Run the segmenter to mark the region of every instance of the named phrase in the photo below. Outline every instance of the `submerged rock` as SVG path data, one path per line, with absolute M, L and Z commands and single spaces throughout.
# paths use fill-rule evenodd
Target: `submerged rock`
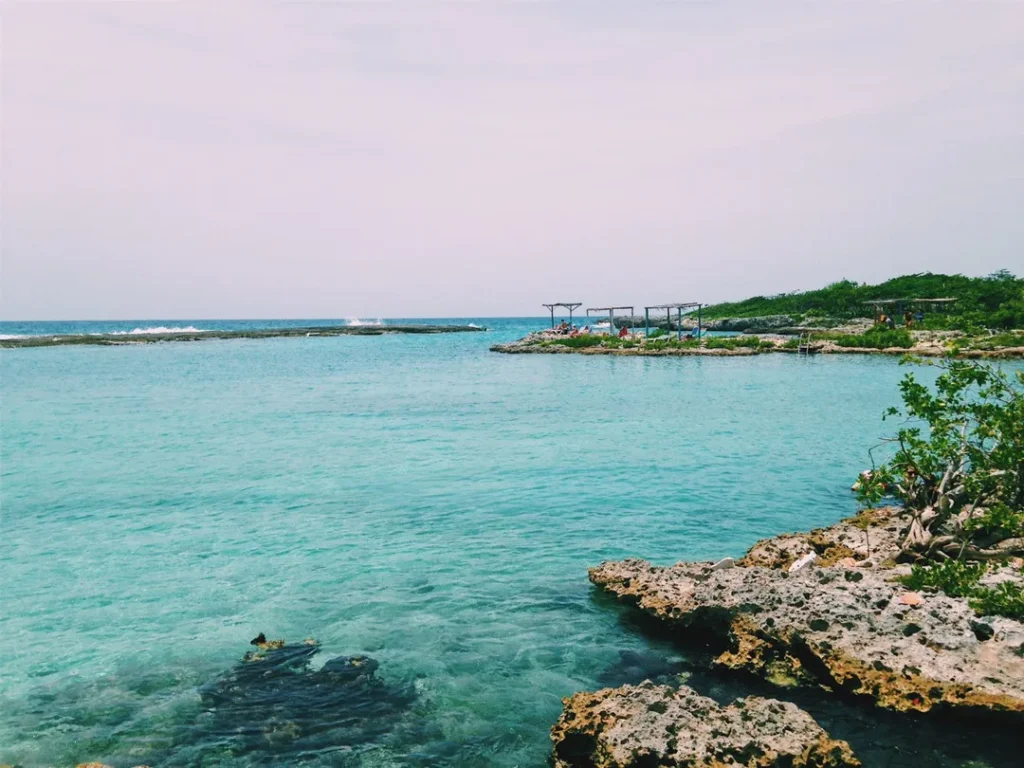
M 291 759 L 314 755 L 326 749 L 338 754 L 371 744 L 394 728 L 416 697 L 411 686 L 392 686 L 375 677 L 378 661 L 363 655 L 334 657 L 315 671 L 309 663 L 320 648 L 316 641 L 308 640 L 297 645 L 267 640 L 262 634 L 252 642 L 259 649 L 248 653 L 233 669 L 199 690 L 203 713 L 182 741 L 187 744 L 214 743 L 218 751 L 233 755 L 277 755 Z
M 737 765 L 758 768 L 785 766 L 792 768 L 841 768 L 861 765 L 846 742 L 834 740 L 805 712 L 790 703 L 750 696 L 723 707 L 685 687 L 675 688 L 648 683 L 576 695 L 563 700 L 564 712 L 552 730 L 555 768 L 635 768 L 653 766 L 698 768 Z
M 673 658 L 651 651 L 624 650 L 619 651 L 619 660 L 601 673 L 597 679 L 602 685 L 615 686 L 640 683 L 648 680 L 656 682 L 671 681 L 687 670 L 688 666 L 679 658 Z

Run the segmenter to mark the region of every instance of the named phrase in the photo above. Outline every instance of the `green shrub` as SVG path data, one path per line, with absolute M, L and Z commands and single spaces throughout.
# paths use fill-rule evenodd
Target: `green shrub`
M 930 589 L 940 591 L 952 597 L 967 597 L 974 594 L 976 586 L 987 570 L 983 563 L 972 564 L 957 560 L 949 560 L 932 566 L 914 565 L 910 574 L 899 579 L 900 583 L 914 590 Z
M 1009 332 L 1005 332 L 991 336 L 982 336 L 970 339 L 968 343 L 972 348 L 981 349 L 996 349 L 1008 347 L 1017 347 L 1024 346 L 1024 334 Z
M 760 347 L 761 339 L 755 336 L 740 336 L 736 337 L 708 337 L 705 344 L 707 349 L 728 349 L 749 348 L 756 349 Z
M 966 361 L 946 360 L 938 364 L 943 370 L 930 388 L 909 373 L 900 384 L 904 409 L 890 408 L 885 415 L 904 419 L 895 436 L 888 439 L 896 449 L 889 461 L 873 469 L 866 480 L 858 483 L 857 494 L 868 507 L 887 497 L 895 497 L 914 515 L 916 528 L 903 554 L 909 557 L 984 559 L 982 551 L 996 541 L 1017 537 L 1024 526 L 1024 370 L 1011 373 L 996 367 Z
M 890 329 L 882 327 L 875 327 L 861 334 L 836 334 L 832 336 L 837 346 L 852 348 L 865 348 L 884 349 L 893 347 L 908 348 L 913 347 L 914 341 L 909 332 L 904 329 Z
M 976 589 L 973 596 L 969 601 L 971 608 L 980 616 L 1002 616 L 1019 621 L 1024 621 L 1024 589 L 1019 583 L 1009 582 L 1002 582 L 993 587 Z
M 552 343 L 573 348 L 581 348 L 601 346 L 607 337 L 589 334 L 584 334 L 574 337 L 567 337 L 552 340 Z
M 1019 539 L 1024 537 L 1024 370 L 1011 374 L 999 367 L 949 359 L 934 364 L 943 369 L 931 388 L 908 374 L 900 384 L 904 409 L 890 408 L 885 414 L 903 420 L 892 441 L 896 448 L 890 459 L 857 482 L 857 497 L 869 507 L 887 497 L 900 500 L 911 517 L 911 528 L 897 559 L 910 559 L 917 563 L 901 582 L 912 589 L 938 589 L 954 597 L 967 597 L 973 610 L 982 615 L 1000 615 L 1024 621 L 1024 586 L 1002 583 L 990 588 L 979 583 L 987 568 L 986 560 L 1020 553 Z
M 988 569 L 984 563 L 969 563 L 959 560 L 949 560 L 935 565 L 915 565 L 910 575 L 899 578 L 899 582 L 911 589 L 940 591 L 954 598 L 968 598 L 969 606 L 980 616 L 1002 616 L 1024 622 L 1024 586 L 1015 582 L 1001 582 L 993 587 L 980 586 L 979 582 Z
M 674 337 L 668 338 L 662 338 L 649 340 L 645 343 L 644 348 L 650 350 L 681 349 L 689 349 L 698 347 L 700 343 L 697 339 L 689 340 L 679 340 Z
M 995 503 L 980 514 L 973 516 L 964 523 L 963 530 L 970 535 L 978 535 L 982 538 L 1000 540 L 1011 538 L 1024 537 L 1024 510 L 1016 510 L 1003 503 Z

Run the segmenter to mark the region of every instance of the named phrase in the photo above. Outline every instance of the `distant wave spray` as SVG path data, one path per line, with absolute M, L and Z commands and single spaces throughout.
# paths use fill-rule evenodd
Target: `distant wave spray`
M 110 335 L 147 335 L 160 334 L 183 333 L 197 333 L 206 332 L 205 330 L 197 328 L 193 326 L 177 327 L 155 326 L 157 327 L 146 327 L 144 328 L 138 327 L 130 331 L 115 331 Z

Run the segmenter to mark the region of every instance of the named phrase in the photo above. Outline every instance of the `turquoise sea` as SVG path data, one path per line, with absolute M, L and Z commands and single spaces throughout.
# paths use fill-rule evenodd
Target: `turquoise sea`
M 760 537 L 831 523 L 856 511 L 849 487 L 883 433 L 882 410 L 898 402 L 897 382 L 906 371 L 892 359 L 871 357 L 632 358 L 493 354 L 487 347 L 543 325 L 545 320 L 465 319 L 491 329 L 474 334 L 213 341 L 202 343 L 2 350 L 0 533 L 0 762 L 43 767 L 98 759 L 115 766 L 428 765 L 543 766 L 562 696 L 627 680 L 645 665 L 684 663 L 686 655 L 637 628 L 630 615 L 592 592 L 586 569 L 604 559 L 639 556 L 661 563 L 739 554 Z M 213 726 L 199 691 L 235 664 L 261 630 L 270 638 L 321 640 L 314 667 L 330 656 L 364 653 L 380 663 L 375 675 L 394 693 L 394 705 L 356 711 L 332 746 L 290 751 L 288 726 L 253 708 L 255 740 L 242 747 L 237 727 Z M 271 327 L 285 322 L 176 320 L 117 323 L 1 323 L 0 334 L 131 331 L 151 327 Z M 955 744 L 948 754 L 923 756 L 918 765 L 985 765 L 958 761 Z

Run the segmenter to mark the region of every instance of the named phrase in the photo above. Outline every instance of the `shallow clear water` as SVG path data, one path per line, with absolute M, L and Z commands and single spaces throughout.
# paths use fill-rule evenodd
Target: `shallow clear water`
M 0 761 L 35 766 L 101 759 L 113 764 L 281 765 L 260 752 L 232 759 L 224 746 L 180 734 L 201 709 L 196 688 L 232 666 L 260 630 L 272 637 L 321 639 L 325 655 L 364 652 L 380 661 L 379 678 L 414 686 L 417 696 L 404 725 L 354 761 L 366 764 L 541 765 L 549 752 L 548 730 L 560 711 L 560 697 L 599 685 L 621 650 L 652 646 L 587 584 L 586 568 L 604 559 L 637 556 L 660 562 L 735 555 L 763 536 L 830 523 L 856 509 L 848 488 L 886 427 L 879 414 L 898 400 L 896 383 L 906 371 L 889 358 L 855 357 L 637 358 L 493 354 L 486 349 L 539 323 L 477 320 L 496 330 L 479 334 L 242 340 L 111 348 L 67 347 L 2 351 L 2 399 Z M 343 758 L 335 753 L 309 757 L 313 765 Z

